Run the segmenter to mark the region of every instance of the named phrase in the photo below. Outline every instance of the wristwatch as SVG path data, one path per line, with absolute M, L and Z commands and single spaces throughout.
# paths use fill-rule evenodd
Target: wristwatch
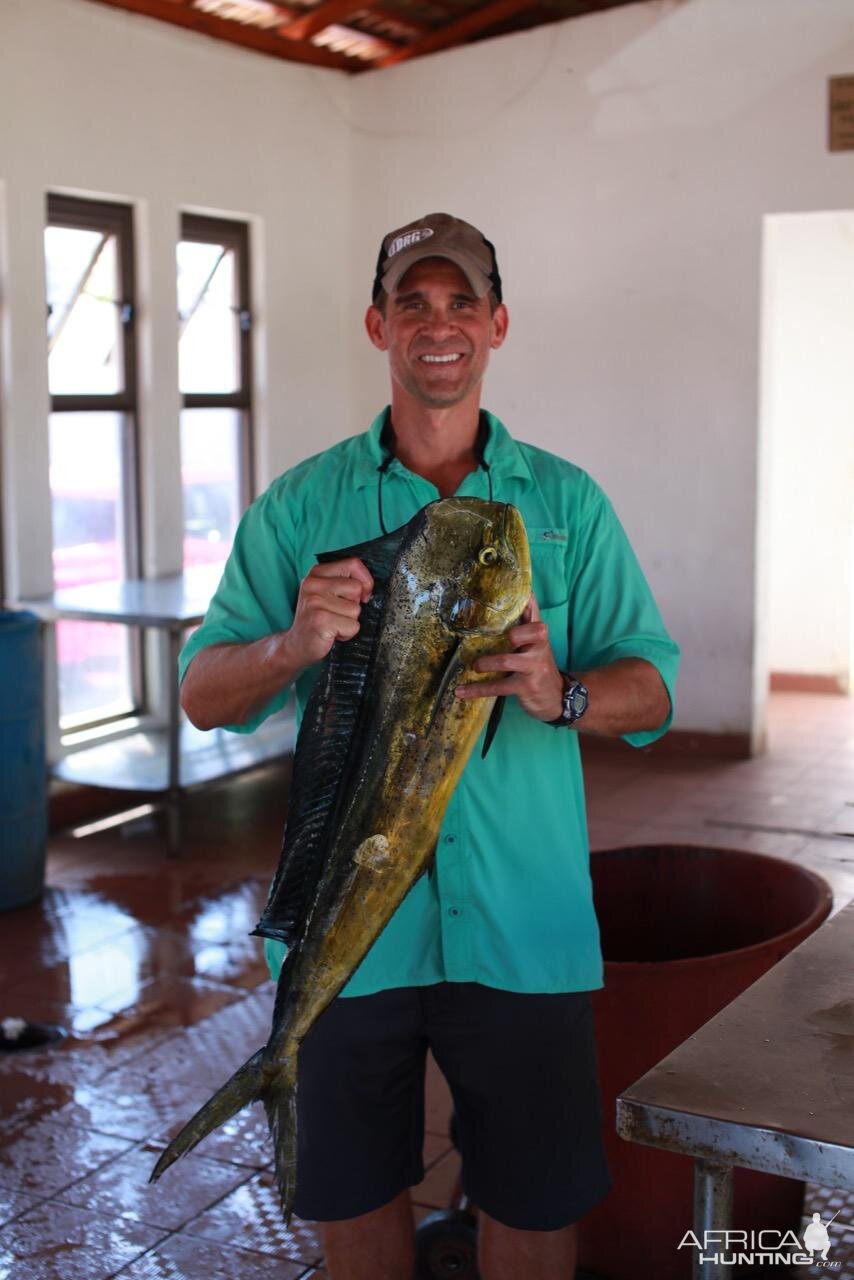
M 555 727 L 571 727 L 582 717 L 587 709 L 589 698 L 588 689 L 570 673 L 560 672 L 563 683 L 563 691 L 562 710 L 560 716 L 553 720 L 545 722 Z

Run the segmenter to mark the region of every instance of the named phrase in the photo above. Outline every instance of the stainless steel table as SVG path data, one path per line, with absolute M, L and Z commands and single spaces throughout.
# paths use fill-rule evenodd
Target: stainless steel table
M 197 566 L 179 575 L 150 580 L 108 581 L 58 590 L 50 596 L 18 600 L 16 606 L 30 610 L 48 624 L 64 619 L 113 623 L 165 632 L 168 639 L 168 712 L 166 729 L 143 729 L 69 754 L 55 765 L 53 775 L 75 783 L 125 790 L 165 793 L 169 852 L 176 853 L 180 842 L 180 792 L 274 760 L 293 749 L 295 734 L 293 714 L 288 710 L 270 719 L 250 737 L 214 730 L 203 734 L 182 722 L 177 675 L 178 656 L 185 630 L 201 622 L 220 575 L 222 566 Z
M 695 1165 L 693 1233 L 702 1241 L 704 1232 L 725 1231 L 731 1228 L 732 1168 L 737 1165 L 854 1192 L 854 905 L 849 904 L 617 1099 L 617 1131 L 626 1139 L 693 1156 Z M 732 1275 L 732 1265 L 701 1260 L 694 1251 L 694 1276 L 709 1280 Z

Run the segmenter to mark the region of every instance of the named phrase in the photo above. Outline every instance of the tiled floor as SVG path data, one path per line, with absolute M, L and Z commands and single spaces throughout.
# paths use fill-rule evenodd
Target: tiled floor
M 61 1046 L 0 1056 L 0 1280 L 232 1280 L 287 1280 L 322 1275 L 319 1239 L 311 1224 L 282 1225 L 270 1186 L 270 1148 L 258 1107 L 223 1126 L 154 1188 L 145 1179 L 167 1137 L 267 1034 L 273 997 L 257 940 L 248 937 L 265 899 L 267 881 L 276 861 L 288 778 L 280 768 L 198 795 L 187 803 L 185 848 L 180 860 L 168 860 L 151 822 L 76 839 L 69 835 L 52 840 L 44 902 L 1 916 L 0 1015 L 59 1022 L 71 1032 Z M 632 752 L 590 754 L 586 768 L 593 847 L 661 843 L 715 844 L 783 855 L 816 869 L 832 883 L 837 907 L 854 897 L 854 702 L 840 697 L 785 695 L 772 698 L 770 753 L 757 760 L 733 763 Z M 457 1159 L 446 1134 L 451 1103 L 436 1071 L 429 1075 L 424 1181 L 414 1194 L 418 1214 L 447 1205 L 457 1176 Z M 836 1222 L 854 1230 L 854 1213 L 845 1205 Z

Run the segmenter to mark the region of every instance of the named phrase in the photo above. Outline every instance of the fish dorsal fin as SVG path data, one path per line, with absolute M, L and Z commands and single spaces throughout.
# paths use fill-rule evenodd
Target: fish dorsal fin
M 420 511 L 413 520 L 402 526 L 377 538 L 332 551 L 317 554 L 316 559 L 320 564 L 352 557 L 356 557 L 364 562 L 375 580 L 387 584 L 395 565 L 402 546 L 412 532 L 412 527 L 422 513 Z
M 290 947 L 298 937 L 313 897 L 335 833 L 341 796 L 345 794 L 348 771 L 358 754 L 353 747 L 359 731 L 385 609 L 388 584 L 402 548 L 421 529 L 420 512 L 407 524 L 381 537 L 316 556 L 320 564 L 355 556 L 364 562 L 375 580 L 372 598 L 361 607 L 359 632 L 349 641 L 335 643 L 321 665 L 321 672 L 307 702 L 296 746 L 289 799 L 288 814 L 280 860 L 265 909 L 254 934 L 280 940 Z

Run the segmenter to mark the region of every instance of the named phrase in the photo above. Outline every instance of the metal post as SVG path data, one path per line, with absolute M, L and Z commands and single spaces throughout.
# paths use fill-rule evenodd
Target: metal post
M 713 1163 L 703 1159 L 694 1159 L 693 1231 L 702 1245 L 706 1239 L 706 1233 L 723 1232 L 731 1228 L 732 1208 L 733 1171 L 731 1165 Z M 723 1240 L 716 1244 L 713 1238 L 702 1252 L 695 1252 L 693 1261 L 692 1280 L 725 1280 L 731 1270 L 727 1264 L 706 1260 L 701 1262 L 701 1255 L 708 1259 L 710 1254 L 727 1252 Z

